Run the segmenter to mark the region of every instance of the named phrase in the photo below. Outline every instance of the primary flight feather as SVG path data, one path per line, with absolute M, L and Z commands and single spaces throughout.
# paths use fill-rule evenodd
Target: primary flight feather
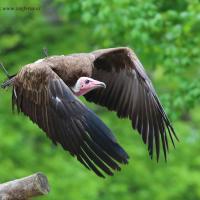
M 159 159 L 160 149 L 162 147 L 165 158 L 168 150 L 168 136 L 174 145 L 174 138 L 178 139 L 170 122 L 159 100 L 151 82 L 138 58 L 130 48 L 124 47 L 114 48 L 98 50 L 90 53 L 85 53 L 46 57 L 23 67 L 19 73 L 9 78 L 9 80 L 2 84 L 3 88 L 13 85 L 13 92 L 12 96 L 13 110 L 16 105 L 18 112 L 22 112 L 26 115 L 44 131 L 54 144 L 60 143 L 65 150 L 69 151 L 71 155 L 75 156 L 85 167 L 92 170 L 99 176 L 104 177 L 103 171 L 109 175 L 113 175 L 113 170 L 120 170 L 120 164 L 124 164 L 128 163 L 128 155 L 118 143 L 115 138 L 110 129 L 98 118 L 96 114 L 84 105 L 77 97 L 83 95 L 87 100 L 106 107 L 112 111 L 116 111 L 118 117 L 123 118 L 129 118 L 132 123 L 132 127 L 138 131 L 141 135 L 144 143 L 148 145 L 148 150 L 151 158 L 155 149 L 157 160 Z

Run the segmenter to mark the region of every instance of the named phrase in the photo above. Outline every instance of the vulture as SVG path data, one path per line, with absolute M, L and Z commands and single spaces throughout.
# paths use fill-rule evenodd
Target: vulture
M 105 177 L 105 174 L 112 176 L 115 171 L 121 170 L 121 165 L 128 163 L 129 157 L 125 150 L 121 147 L 111 131 L 98 117 L 92 110 L 87 107 L 79 100 L 78 96 L 84 96 L 87 101 L 92 102 L 105 107 L 110 111 L 115 111 L 119 118 L 127 118 L 131 121 L 133 129 L 136 129 L 141 136 L 144 143 L 147 144 L 149 154 L 152 159 L 154 153 L 159 160 L 160 150 L 161 148 L 166 160 L 168 149 L 168 143 L 169 137 L 174 146 L 174 139 L 178 140 L 174 130 L 164 110 L 153 86 L 152 83 L 135 53 L 129 47 L 112 48 L 97 50 L 90 53 L 81 53 L 66 55 L 48 56 L 33 63 L 25 65 L 18 73 L 12 76 L 8 76 L 8 80 L 1 85 L 2 89 L 12 86 L 12 109 L 23 113 L 27 116 L 42 129 L 54 144 L 59 144 L 88 169 L 94 171 L 99 177 Z

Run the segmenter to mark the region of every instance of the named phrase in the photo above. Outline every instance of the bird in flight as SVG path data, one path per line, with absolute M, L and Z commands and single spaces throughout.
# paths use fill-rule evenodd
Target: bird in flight
M 114 171 L 119 171 L 121 168 L 120 164 L 127 164 L 129 157 L 125 151 L 119 144 L 111 131 L 98 117 L 95 113 L 84 105 L 77 97 L 84 96 L 87 100 L 108 108 L 111 111 L 115 111 L 119 118 L 129 118 L 132 124 L 133 129 L 136 129 L 141 136 L 144 143 L 147 144 L 150 157 L 152 158 L 154 150 L 158 161 L 161 147 L 166 160 L 168 148 L 168 137 L 174 143 L 174 139 L 178 139 L 172 126 L 159 100 L 154 88 L 141 63 L 133 51 L 127 47 L 119 47 L 99 50 L 88 53 L 81 53 L 68 55 L 52 56 L 48 56 L 33 63 L 25 65 L 15 76 L 9 76 L 7 72 L 8 80 L 1 85 L 2 88 L 12 86 L 12 101 L 13 109 L 17 108 L 17 112 L 22 112 L 41 128 L 52 141 L 55 144 L 59 144 L 87 168 L 94 171 L 99 177 L 104 177 L 104 173 L 109 175 L 113 175 Z

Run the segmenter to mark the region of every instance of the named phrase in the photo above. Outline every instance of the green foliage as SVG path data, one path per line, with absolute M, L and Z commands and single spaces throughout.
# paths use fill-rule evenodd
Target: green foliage
M 167 112 L 172 120 L 180 140 L 177 144 L 177 149 L 170 148 L 170 154 L 167 164 L 163 159 L 158 163 L 149 159 L 146 149 L 136 131 L 132 131 L 129 120 L 118 120 L 114 113 L 109 113 L 104 109 L 88 104 L 92 108 L 99 114 L 104 121 L 113 131 L 122 145 L 127 151 L 131 157 L 129 166 L 124 166 L 121 172 L 104 180 L 100 179 L 80 165 L 77 161 L 70 156 L 59 147 L 54 147 L 37 126 L 32 124 L 29 119 L 21 115 L 13 115 L 11 111 L 11 91 L 1 91 L 0 100 L 0 158 L 1 162 L 0 169 L 0 183 L 16 178 L 28 175 L 37 171 L 43 171 L 49 178 L 52 191 L 48 196 L 40 199 L 117 200 L 115 199 L 130 200 L 134 199 L 141 200 L 147 200 L 151 198 L 158 200 L 181 199 L 194 200 L 200 199 L 200 177 L 199 173 L 200 167 L 199 146 L 200 138 L 199 134 L 200 108 L 198 104 L 200 97 L 200 72 L 199 68 L 200 62 L 200 38 L 199 34 L 200 28 L 200 5 L 198 0 L 157 1 L 153 0 L 146 1 L 142 0 L 126 0 L 122 1 L 114 0 L 109 1 L 103 0 L 88 0 L 66 1 L 62 0 L 50 1 L 42 1 L 32 0 L 28 2 L 22 0 L 14 3 L 10 0 L 0 4 L 0 8 L 4 7 L 34 6 L 41 7 L 41 11 L 4 11 L 0 9 L 0 19 L 1 23 L 0 30 L 0 59 L 11 73 L 15 73 L 25 64 L 30 63 L 44 56 L 42 51 L 42 47 L 48 47 L 50 55 L 90 51 L 99 48 L 126 46 L 133 48 L 144 65 L 152 80 Z M 5 80 L 4 74 L 0 73 L 0 80 Z
M 200 83 L 199 85 L 200 80 L 198 76 L 199 72 L 198 67 L 200 63 L 199 50 L 199 46 L 200 40 L 199 36 L 200 26 L 200 6 L 199 1 L 177 1 L 177 4 L 172 1 L 153 1 L 144 2 L 140 0 L 134 1 L 119 1 L 113 0 L 108 2 L 107 0 L 97 1 L 85 0 L 87 1 L 80 1 L 77 10 L 73 10 L 71 11 L 81 13 L 81 20 L 90 27 L 91 37 L 91 42 L 98 47 L 107 47 L 119 45 L 132 47 L 142 59 L 144 64 L 150 68 L 153 72 L 152 76 L 153 78 L 159 69 L 163 69 L 157 78 L 162 81 L 161 85 L 159 89 L 168 92 L 170 91 L 170 95 L 167 99 L 167 102 L 170 103 L 170 107 L 180 112 L 186 107 L 190 107 L 199 102 Z M 180 92 L 185 93 L 186 97 L 181 99 L 182 102 L 174 101 L 174 95 L 178 100 L 180 96 Z M 188 88 L 192 88 L 195 90 L 195 94 L 188 93 Z M 197 79 L 190 79 L 194 76 Z M 187 101 L 192 97 L 192 101 Z M 73 3 L 77 5 L 77 1 Z M 156 84 L 157 79 L 154 79 Z M 167 84 L 162 84 L 164 82 Z

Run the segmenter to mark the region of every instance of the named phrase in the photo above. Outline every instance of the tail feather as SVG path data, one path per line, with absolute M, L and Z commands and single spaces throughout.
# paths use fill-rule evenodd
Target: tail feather
M 8 80 L 7 80 L 1 84 L 1 88 L 5 89 L 6 88 L 12 86 L 15 79 L 15 76 L 17 75 L 12 75 L 14 76 L 10 76 Z

